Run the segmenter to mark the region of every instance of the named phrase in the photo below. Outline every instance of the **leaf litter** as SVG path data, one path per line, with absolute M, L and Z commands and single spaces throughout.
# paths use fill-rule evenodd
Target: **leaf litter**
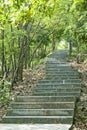
M 18 83 L 14 84 L 13 89 L 14 89 L 12 94 L 10 98 L 11 98 L 11 101 L 15 99 L 16 96 L 27 96 L 28 95 L 29 96 L 30 95 L 33 88 L 34 87 L 36 86 L 37 81 L 44 78 L 45 76 L 45 64 L 42 64 L 38 65 L 32 69 L 30 68 L 25 70 L 24 68 L 23 73 L 23 81 L 17 82 Z M 0 105 L 0 121 L 2 117 L 2 116 L 6 114 L 6 111 L 8 106 L 7 105 L 5 106 Z
M 76 103 L 75 114 L 74 119 L 74 123 L 71 129 L 74 130 L 87 130 L 87 64 L 82 64 L 84 63 L 80 64 L 75 63 L 77 62 L 72 62 L 74 63 L 71 63 L 71 66 L 75 68 L 77 68 L 78 71 L 82 80 L 82 85 L 80 98 L 78 99 Z

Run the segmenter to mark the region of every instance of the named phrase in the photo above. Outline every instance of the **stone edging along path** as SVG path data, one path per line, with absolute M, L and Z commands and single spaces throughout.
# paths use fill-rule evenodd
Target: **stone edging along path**
M 60 51 L 56 51 L 52 54 L 49 57 L 46 63 L 46 75 L 45 79 L 41 80 L 39 80 L 36 86 L 36 87 L 33 88 L 31 93 L 30 96 L 18 96 L 16 97 L 14 103 L 13 101 L 8 109 L 7 113 L 8 114 L 4 116 L 2 120 L 2 123 L 8 123 L 15 124 L 13 123 L 20 124 L 44 124 L 57 124 L 58 127 L 58 124 L 69 125 L 69 126 L 66 130 L 68 130 L 70 126 L 72 126 L 74 114 L 74 112 L 76 100 L 80 95 L 81 85 L 81 80 L 77 71 L 70 66 L 70 63 L 66 62 L 67 52 L 68 51 L 61 50 Z M 60 130 L 64 130 L 62 127 L 62 126 L 58 129 Z

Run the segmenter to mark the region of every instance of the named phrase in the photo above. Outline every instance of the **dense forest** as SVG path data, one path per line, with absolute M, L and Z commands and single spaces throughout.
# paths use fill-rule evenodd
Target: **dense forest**
M 1 0 L 0 3 L 0 93 L 1 101 L 3 101 L 7 102 L 7 98 L 8 98 L 10 93 L 13 88 L 13 84 L 18 81 L 22 80 L 23 76 L 23 69 L 27 69 L 34 66 L 39 63 L 54 50 L 62 47 L 68 49 L 68 45 L 70 49 L 70 57 L 71 55 L 76 57 L 78 63 L 82 61 L 86 63 L 87 62 L 86 58 L 87 52 L 87 0 Z

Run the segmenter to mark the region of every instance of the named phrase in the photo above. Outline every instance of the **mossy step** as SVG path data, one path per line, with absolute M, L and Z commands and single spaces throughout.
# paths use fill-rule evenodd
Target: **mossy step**
M 67 96 L 17 96 L 15 99 L 16 102 L 48 102 L 46 101 L 51 102 L 67 102 L 65 101 L 69 102 L 73 102 L 72 101 L 74 102 L 76 98 L 74 96 L 70 96 L 66 95 Z
M 74 110 L 72 109 L 8 109 L 7 112 L 6 116 L 73 116 L 74 112 Z
M 47 108 L 52 109 L 64 109 L 67 108 L 65 109 L 70 108 L 70 109 L 73 108 L 74 110 L 75 104 L 75 102 L 13 102 L 12 104 L 11 102 L 11 107 L 14 109 L 49 109 Z
M 73 116 L 4 116 L 2 122 L 5 123 L 14 123 L 18 124 L 23 123 L 38 124 L 72 124 L 73 120 Z

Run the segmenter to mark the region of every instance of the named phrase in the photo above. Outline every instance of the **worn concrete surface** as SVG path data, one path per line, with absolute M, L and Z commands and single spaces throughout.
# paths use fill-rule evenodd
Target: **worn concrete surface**
M 23 125 L 19 124 L 20 125 L 16 124 L 0 124 L 0 130 L 69 130 L 70 126 L 71 125 L 61 124 L 56 125 L 58 124 L 49 124 L 51 125 L 47 124 L 33 124 L 35 125 L 29 124 L 21 124 Z

